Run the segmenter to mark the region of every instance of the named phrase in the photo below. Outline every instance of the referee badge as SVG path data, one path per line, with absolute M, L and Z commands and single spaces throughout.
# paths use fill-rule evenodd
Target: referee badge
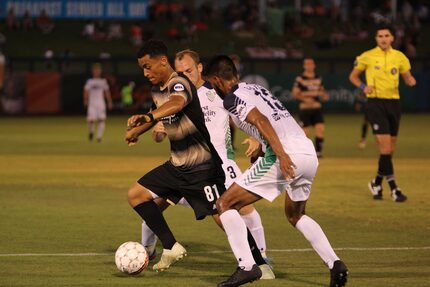
M 397 69 L 396 68 L 392 68 L 391 70 L 391 74 L 394 75 L 397 73 Z

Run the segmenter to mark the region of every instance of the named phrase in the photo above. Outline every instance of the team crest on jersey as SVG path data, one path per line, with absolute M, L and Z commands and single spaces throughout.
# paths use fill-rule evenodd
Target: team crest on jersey
M 380 70 L 380 66 L 374 66 L 375 70 Z
M 392 68 L 391 70 L 391 74 L 395 75 L 397 73 L 397 69 L 396 68 Z
M 209 101 L 210 100 L 212 103 L 214 100 L 216 95 L 214 91 L 212 90 L 210 90 L 206 92 L 206 95 Z
M 184 86 L 182 84 L 178 83 L 176 84 L 175 84 L 173 88 L 176 92 L 180 92 L 185 90 Z

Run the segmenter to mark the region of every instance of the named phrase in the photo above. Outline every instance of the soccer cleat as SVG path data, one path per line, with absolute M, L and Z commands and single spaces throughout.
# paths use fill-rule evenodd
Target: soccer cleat
M 399 188 L 394 188 L 396 189 L 391 190 L 391 194 L 393 201 L 398 202 L 403 202 L 407 200 L 407 196 L 403 195 Z
M 383 190 L 381 185 L 377 185 L 373 182 L 375 181 L 373 179 L 372 181 L 368 183 L 368 187 L 371 192 L 373 196 L 373 199 L 378 200 L 382 200 L 382 192 Z
M 262 276 L 259 278 L 262 280 L 268 280 L 275 279 L 275 275 L 273 271 L 271 266 L 268 264 L 263 264 L 258 266 L 260 269 L 262 273 Z
M 240 267 L 238 267 L 236 271 L 225 281 L 222 282 L 217 285 L 219 287 L 232 287 L 239 286 L 246 283 L 252 282 L 259 279 L 262 275 L 262 272 L 260 268 L 255 264 L 254 263 L 251 270 L 247 271 Z
M 331 278 L 329 287 L 342 287 L 346 285 L 347 281 L 348 274 L 348 270 L 346 266 L 341 260 L 337 260 L 336 262 L 335 260 L 333 267 L 330 271 Z
M 187 256 L 187 252 L 185 248 L 180 244 L 177 241 L 172 248 L 173 249 L 164 249 L 159 262 L 153 265 L 153 270 L 159 272 L 159 271 L 163 271 L 167 269 L 173 264 Z
M 89 141 L 92 141 L 93 139 L 93 133 L 89 133 L 88 137 Z

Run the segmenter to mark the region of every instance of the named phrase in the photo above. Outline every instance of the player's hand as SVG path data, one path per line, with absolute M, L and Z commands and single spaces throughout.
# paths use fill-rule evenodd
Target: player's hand
M 366 86 L 363 90 L 363 91 L 365 94 L 369 94 L 373 93 L 374 89 L 373 86 Z
M 145 123 L 151 122 L 153 120 L 146 114 L 143 114 L 139 115 L 135 115 L 129 118 L 127 122 L 127 130 L 137 127 Z
M 162 133 L 166 134 L 165 128 L 162 122 L 160 121 L 153 127 L 153 131 L 157 133 Z
M 259 154 L 261 150 L 261 144 L 255 139 L 251 137 L 250 137 L 246 139 L 240 144 L 244 145 L 248 144 L 248 147 L 245 153 L 245 155 L 249 158 L 257 157 Z
M 278 157 L 282 173 L 286 180 L 290 180 L 294 178 L 295 176 L 295 172 L 296 166 L 292 161 L 288 154 L 285 154 L 285 155 Z
M 131 129 L 127 131 L 125 136 L 125 140 L 128 145 L 128 146 L 132 146 L 136 144 L 138 141 L 138 136 L 134 130 L 132 129 Z
M 416 79 L 412 76 L 410 76 L 410 78 L 409 76 L 405 82 L 406 85 L 410 87 L 412 87 L 416 85 Z
M 108 110 L 112 110 L 113 109 L 113 105 L 112 102 L 109 102 L 108 105 Z

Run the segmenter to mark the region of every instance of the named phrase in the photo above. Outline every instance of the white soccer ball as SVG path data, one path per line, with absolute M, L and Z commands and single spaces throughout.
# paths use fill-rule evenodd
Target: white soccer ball
M 137 242 L 128 241 L 120 245 L 115 254 L 115 262 L 118 269 L 122 272 L 129 274 L 137 274 L 143 271 L 148 265 L 149 261 L 149 257 L 144 246 Z

